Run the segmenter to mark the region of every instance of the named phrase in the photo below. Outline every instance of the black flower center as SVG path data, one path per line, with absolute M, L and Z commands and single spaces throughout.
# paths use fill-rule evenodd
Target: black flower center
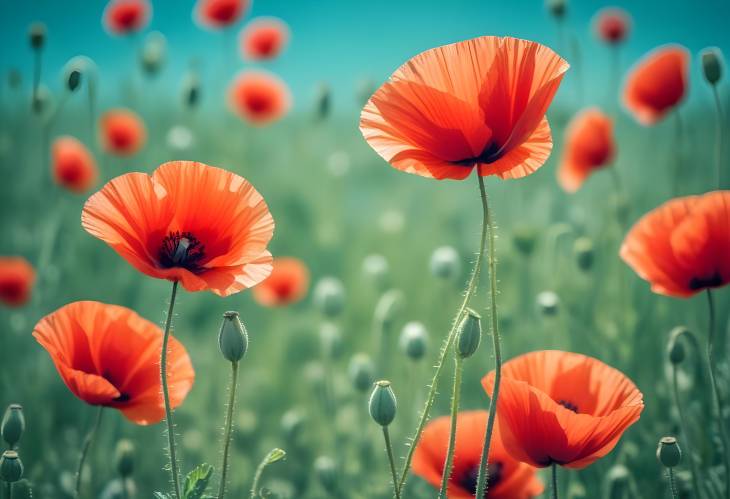
M 578 413 L 578 407 L 571 402 L 570 401 L 562 400 L 562 399 L 558 401 L 559 404 L 572 411 L 576 413 Z
M 722 285 L 723 281 L 722 277 L 717 270 L 712 276 L 708 277 L 695 277 L 691 279 L 689 285 L 690 289 L 694 290 L 698 290 L 707 288 L 718 287 Z
M 159 263 L 161 267 L 166 268 L 181 267 L 193 272 L 197 272 L 201 270 L 200 262 L 205 257 L 205 247 L 192 233 L 175 231 L 168 234 L 163 240 L 159 252 Z
M 497 161 L 502 156 L 504 151 L 501 151 L 501 147 L 495 142 L 492 142 L 486 146 L 479 156 L 464 159 L 452 162 L 453 164 L 470 167 L 474 166 L 478 163 L 484 163 L 488 164 Z
M 477 464 L 468 469 L 457 481 L 458 485 L 472 494 L 476 493 L 479 468 Z M 487 492 L 484 498 L 488 497 L 489 491 L 501 481 L 503 477 L 503 463 L 500 462 L 488 463 L 488 469 Z

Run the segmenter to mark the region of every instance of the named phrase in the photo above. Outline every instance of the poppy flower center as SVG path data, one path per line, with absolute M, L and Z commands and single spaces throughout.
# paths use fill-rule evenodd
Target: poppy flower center
M 578 407 L 571 402 L 570 401 L 562 400 L 562 399 L 558 401 L 559 404 L 572 411 L 576 413 L 578 413 Z
M 192 272 L 199 272 L 201 269 L 200 264 L 205 255 L 205 248 L 195 236 L 189 232 L 183 232 L 175 231 L 168 234 L 163 240 L 159 252 L 159 264 L 164 268 L 182 267 Z
M 714 287 L 718 287 L 722 285 L 723 281 L 722 277 L 719 272 L 716 271 L 712 276 L 708 277 L 693 277 L 690 281 L 689 286 L 691 290 L 696 290 Z
M 461 477 L 458 481 L 458 485 L 472 494 L 476 493 L 477 484 L 479 469 L 478 464 L 469 468 Z M 499 462 L 489 463 L 488 468 L 487 492 L 484 498 L 488 497 L 489 491 L 501 481 L 503 473 L 503 463 Z
M 502 148 L 495 142 L 491 141 L 484 149 L 479 156 L 464 159 L 452 162 L 454 164 L 464 166 L 472 167 L 479 163 L 484 163 L 488 164 L 497 161 L 503 154 Z

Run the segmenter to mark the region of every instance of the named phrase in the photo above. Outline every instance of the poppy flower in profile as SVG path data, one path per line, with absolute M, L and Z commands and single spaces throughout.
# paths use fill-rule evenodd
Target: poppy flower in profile
M 199 23 L 211 29 L 220 29 L 225 28 L 237 22 L 243 15 L 250 5 L 250 0 L 198 0 L 195 10 L 195 16 Z
M 682 46 L 666 46 L 655 50 L 647 55 L 634 66 L 630 71 L 625 84 L 623 96 L 624 105 L 634 116 L 637 121 L 644 125 L 651 125 L 659 121 L 676 106 L 681 102 L 687 92 L 688 76 L 689 52 Z
M 595 24 L 596 33 L 601 40 L 611 45 L 616 45 L 622 42 L 627 38 L 631 23 L 631 19 L 628 13 L 622 9 L 618 8 L 604 8 L 596 15 Z
M 253 286 L 270 275 L 272 258 L 266 247 L 273 234 L 274 221 L 261 195 L 244 178 L 222 169 L 191 161 L 173 161 L 162 165 L 150 175 L 135 172 L 116 177 L 86 201 L 82 214 L 82 225 L 87 232 L 104 241 L 140 272 L 155 278 L 178 281 L 189 291 L 209 290 L 218 295 L 227 296 Z
M 289 37 L 289 28 L 283 21 L 277 18 L 259 18 L 253 20 L 242 30 L 240 43 L 244 58 L 251 60 L 267 60 L 275 58 L 282 52 L 288 41 Z
M 52 147 L 52 166 L 54 179 L 60 185 L 76 193 L 84 192 L 94 185 L 98 176 L 97 166 L 92 154 L 79 140 L 70 136 L 64 136 L 55 140 Z
M 567 192 L 574 192 L 579 189 L 588 176 L 596 170 L 606 166 L 613 160 L 615 150 L 612 120 L 597 108 L 591 108 L 581 112 L 574 117 L 567 128 L 564 149 L 558 172 L 558 181 Z
M 552 148 L 551 133 L 545 114 L 568 67 L 567 63 L 550 49 L 534 42 L 507 37 L 486 36 L 429 50 L 414 57 L 404 64 L 372 96 L 362 111 L 360 129 L 365 139 L 378 154 L 399 170 L 431 178 L 465 179 L 475 167 L 481 176 L 494 175 L 504 178 L 519 178 L 530 174 L 545 163 Z
M 730 281 L 730 191 L 717 191 L 697 196 L 689 196 L 672 199 L 645 215 L 634 225 L 625 238 L 620 250 L 620 256 L 640 277 L 650 283 L 652 291 L 659 294 L 676 297 L 689 297 L 703 290 L 726 286 Z
M 147 425 L 161 421 L 165 414 L 158 359 L 162 346 L 163 333 L 157 325 L 141 317 L 128 308 L 91 301 L 81 301 L 66 305 L 40 320 L 34 329 L 33 336 L 48 352 L 64 382 L 74 395 L 88 404 L 118 409 L 128 419 L 136 424 Z M 181 405 L 193 385 L 195 374 L 186 349 L 175 337 L 169 337 L 168 376 L 171 406 L 174 408 Z
M 23 305 L 29 300 L 35 279 L 35 272 L 32 266 L 25 258 L 19 257 L 0 257 L 0 301 L 9 306 L 14 307 L 18 307 Z
M 238 75 L 229 88 L 228 94 L 231 107 L 242 118 L 255 125 L 266 125 L 278 120 L 287 113 L 291 105 L 291 98 L 288 87 L 280 78 L 268 72 L 251 70 L 242 72 Z
M 303 262 L 296 258 L 281 257 L 274 259 L 271 275 L 253 289 L 253 297 L 259 304 L 270 307 L 287 305 L 299 301 L 306 295 L 309 282 L 309 271 Z
M 151 15 L 151 6 L 148 0 L 111 0 L 106 7 L 103 18 L 105 27 L 110 33 L 118 35 L 125 35 L 139 31 L 145 27 L 149 22 Z
M 137 114 L 130 110 L 126 109 L 115 109 L 107 112 L 100 118 L 100 140 L 104 149 L 109 153 L 120 156 L 131 156 L 138 152 L 144 144 L 146 139 L 146 130 L 143 121 Z
M 453 467 L 447 490 L 447 497 L 452 498 L 474 498 L 488 415 L 488 411 L 462 411 L 457 416 L 457 426 Z M 537 476 L 535 468 L 514 459 L 507 453 L 501 441 L 499 428 L 495 426 L 489 452 L 488 498 L 493 499 L 526 499 L 537 496 L 543 492 L 544 486 Z M 414 453 L 412 469 L 414 473 L 436 487 L 440 487 L 450 434 L 450 417 L 444 416 L 433 420 L 426 427 Z

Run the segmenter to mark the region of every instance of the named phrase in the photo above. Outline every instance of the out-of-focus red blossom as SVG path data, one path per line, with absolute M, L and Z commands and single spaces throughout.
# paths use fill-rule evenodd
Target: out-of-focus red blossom
M 83 193 L 94 185 L 98 177 L 97 165 L 90 151 L 76 138 L 69 136 L 62 136 L 55 140 L 52 147 L 52 168 L 55 181 L 60 185 L 76 193 Z
M 228 95 L 230 105 L 235 112 L 244 119 L 256 125 L 265 125 L 276 121 L 284 116 L 291 107 L 291 96 L 288 88 L 282 79 L 268 72 L 251 70 L 240 73 L 235 79 L 229 88 Z
M 274 259 L 272 274 L 253 289 L 253 297 L 259 304 L 270 307 L 283 306 L 294 303 L 302 299 L 306 294 L 309 282 L 309 272 L 305 264 L 297 258 L 284 257 Z
M 290 34 L 288 26 L 281 19 L 273 18 L 258 18 L 253 20 L 242 30 L 240 44 L 242 53 L 245 59 L 254 60 L 268 60 L 277 57 L 283 50 L 288 42 Z
M 565 144 L 558 174 L 559 183 L 567 192 L 574 192 L 579 189 L 588 176 L 597 169 L 607 166 L 613 159 L 615 150 L 612 120 L 597 108 L 589 108 L 576 115 L 567 127 Z
M 200 24 L 212 29 L 220 29 L 225 28 L 237 22 L 249 8 L 250 4 L 250 0 L 198 0 L 195 11 L 195 17 Z
M 144 145 L 146 138 L 146 130 L 143 121 L 137 114 L 130 110 L 126 109 L 115 109 L 107 112 L 100 118 L 100 138 L 103 148 L 109 153 L 120 156 L 129 156 L 135 154 Z
M 627 12 L 619 8 L 608 8 L 600 10 L 596 17 L 595 24 L 595 29 L 597 34 L 600 39 L 609 44 L 614 45 L 621 43 L 627 38 L 631 25 L 631 17 Z
M 30 297 L 33 285 L 35 281 L 35 272 L 32 266 L 25 258 L 19 257 L 0 257 L 0 301 L 11 307 L 19 307 L 26 303 Z
M 151 6 L 148 0 L 111 0 L 106 7 L 103 18 L 104 25 L 109 32 L 118 35 L 125 35 L 139 31 L 145 27 L 149 23 L 151 16 Z

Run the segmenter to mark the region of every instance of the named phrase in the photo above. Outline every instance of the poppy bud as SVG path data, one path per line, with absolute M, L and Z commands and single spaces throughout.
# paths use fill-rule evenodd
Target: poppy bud
M 656 454 L 659 461 L 662 465 L 668 468 L 672 468 L 680 464 L 682 457 L 681 449 L 680 448 L 675 437 L 662 437 L 659 442 Z
M 462 359 L 468 358 L 475 353 L 479 346 L 481 339 L 482 332 L 481 323 L 481 317 L 478 313 L 468 307 L 465 315 L 458 326 L 455 347 L 458 356 Z
M 39 115 L 43 114 L 51 105 L 51 95 L 47 87 L 43 85 L 39 85 L 37 92 L 35 96 L 32 101 L 32 108 L 35 113 Z
M 166 43 L 165 36 L 158 32 L 152 32 L 146 37 L 145 42 L 140 55 L 140 62 L 143 69 L 148 75 L 153 76 L 158 73 L 165 59 Z
M 345 300 L 345 292 L 344 287 L 340 281 L 333 277 L 324 277 L 317 284 L 314 291 L 314 302 L 325 316 L 332 317 L 338 316 L 344 310 Z
M 403 329 L 399 341 L 401 349 L 407 356 L 413 360 L 419 360 L 425 355 L 428 342 L 428 334 L 424 325 L 421 322 L 413 321 L 406 324 Z
M 316 106 L 316 118 L 321 121 L 326 119 L 329 114 L 330 110 L 331 102 L 331 93 L 329 85 L 325 83 L 321 83 L 318 87 L 316 96 L 315 100 Z
M 537 232 L 532 226 L 526 225 L 522 225 L 514 229 L 513 238 L 513 244 L 517 250 L 519 252 L 526 257 L 531 255 L 536 247 L 537 239 Z
M 578 267 L 583 271 L 587 271 L 592 268 L 594 260 L 594 247 L 590 238 L 586 237 L 580 237 L 575 240 L 573 247 L 573 252 L 575 256 Z
M 608 491 L 609 499 L 627 497 L 630 491 L 630 474 L 628 468 L 620 463 L 611 467 L 607 473 Z
M 12 483 L 19 481 L 22 478 L 24 469 L 22 462 L 19 457 L 17 452 L 12 450 L 6 450 L 0 458 L 0 480 L 5 482 Z
M 674 365 L 682 363 L 685 357 L 685 349 L 679 338 L 684 334 L 688 332 L 686 327 L 682 326 L 676 326 L 670 333 L 669 341 L 667 347 L 667 351 L 670 362 Z
M 559 309 L 559 298 L 557 294 L 552 291 L 543 291 L 538 294 L 536 300 L 539 311 L 545 316 L 554 316 L 558 313 Z
M 119 474 L 122 478 L 127 478 L 132 475 L 134 468 L 134 457 L 135 449 L 133 443 L 126 439 L 122 439 L 117 444 L 115 451 L 115 458 L 117 470 Z
M 191 109 L 196 107 L 200 98 L 200 83 L 196 74 L 192 73 L 185 78 L 182 85 L 183 102 L 185 106 Z
M 357 83 L 356 88 L 356 98 L 360 106 L 364 105 L 370 98 L 375 91 L 376 87 L 372 80 L 368 79 L 362 79 Z
M 244 326 L 240 321 L 238 312 L 232 311 L 228 311 L 223 314 L 223 319 L 219 335 L 219 348 L 224 358 L 231 362 L 237 362 L 241 360 L 247 351 L 248 345 L 248 337 L 247 332 Z
M 716 85 L 722 77 L 722 54 L 719 48 L 712 47 L 703 50 L 701 54 L 701 59 L 703 74 L 706 80 L 712 85 Z
M 12 489 L 13 495 L 13 499 L 32 499 L 33 497 L 32 489 L 30 483 L 27 479 L 22 479 L 12 485 Z
M 77 69 L 70 69 L 65 76 L 65 81 L 66 87 L 69 92 L 75 92 L 80 85 L 82 76 L 80 71 Z
M 436 249 L 433 253 L 430 260 L 430 269 L 432 274 L 436 277 L 447 280 L 456 278 L 460 274 L 461 268 L 461 264 L 459 256 L 456 250 L 450 246 L 443 246 Z
M 370 254 L 363 261 L 363 271 L 366 276 L 371 279 L 378 289 L 383 289 L 386 285 L 389 272 L 389 264 L 385 257 L 379 254 Z
M 325 358 L 337 358 L 341 355 L 343 348 L 342 339 L 342 335 L 339 328 L 334 323 L 326 322 L 320 326 L 320 340 L 323 354 Z
M 46 35 L 46 27 L 43 23 L 37 22 L 32 24 L 29 29 L 29 39 L 31 47 L 35 50 L 39 50 L 42 49 L 45 43 Z
M 546 6 L 548 11 L 552 15 L 557 19 L 561 19 L 565 16 L 567 8 L 567 4 L 566 0 L 546 0 Z
M 404 294 L 399 290 L 393 289 L 384 293 L 376 305 L 374 314 L 376 323 L 380 324 L 384 331 L 388 331 L 392 328 L 396 318 L 403 305 L 404 299 Z
M 299 434 L 304 423 L 304 416 L 298 411 L 293 409 L 286 412 L 281 419 L 281 427 L 285 437 L 289 440 L 295 440 Z
M 18 404 L 12 404 L 7 407 L 0 427 L 0 431 L 4 440 L 11 449 L 15 448 L 21 437 L 25 429 L 25 420 L 22 408 L 22 406 Z
M 337 475 L 338 473 L 336 464 L 334 460 L 327 456 L 319 456 L 314 463 L 314 471 L 319 481 L 325 490 L 333 495 L 337 490 Z
M 348 374 L 355 389 L 360 392 L 365 392 L 372 386 L 374 379 L 374 366 L 372 361 L 368 355 L 363 353 L 357 353 L 351 359 L 348 368 Z
M 382 380 L 376 382 L 369 401 L 369 411 L 372 418 L 375 422 L 384 427 L 388 426 L 394 419 L 396 414 L 397 404 L 395 396 L 391 388 L 390 382 L 386 380 Z

